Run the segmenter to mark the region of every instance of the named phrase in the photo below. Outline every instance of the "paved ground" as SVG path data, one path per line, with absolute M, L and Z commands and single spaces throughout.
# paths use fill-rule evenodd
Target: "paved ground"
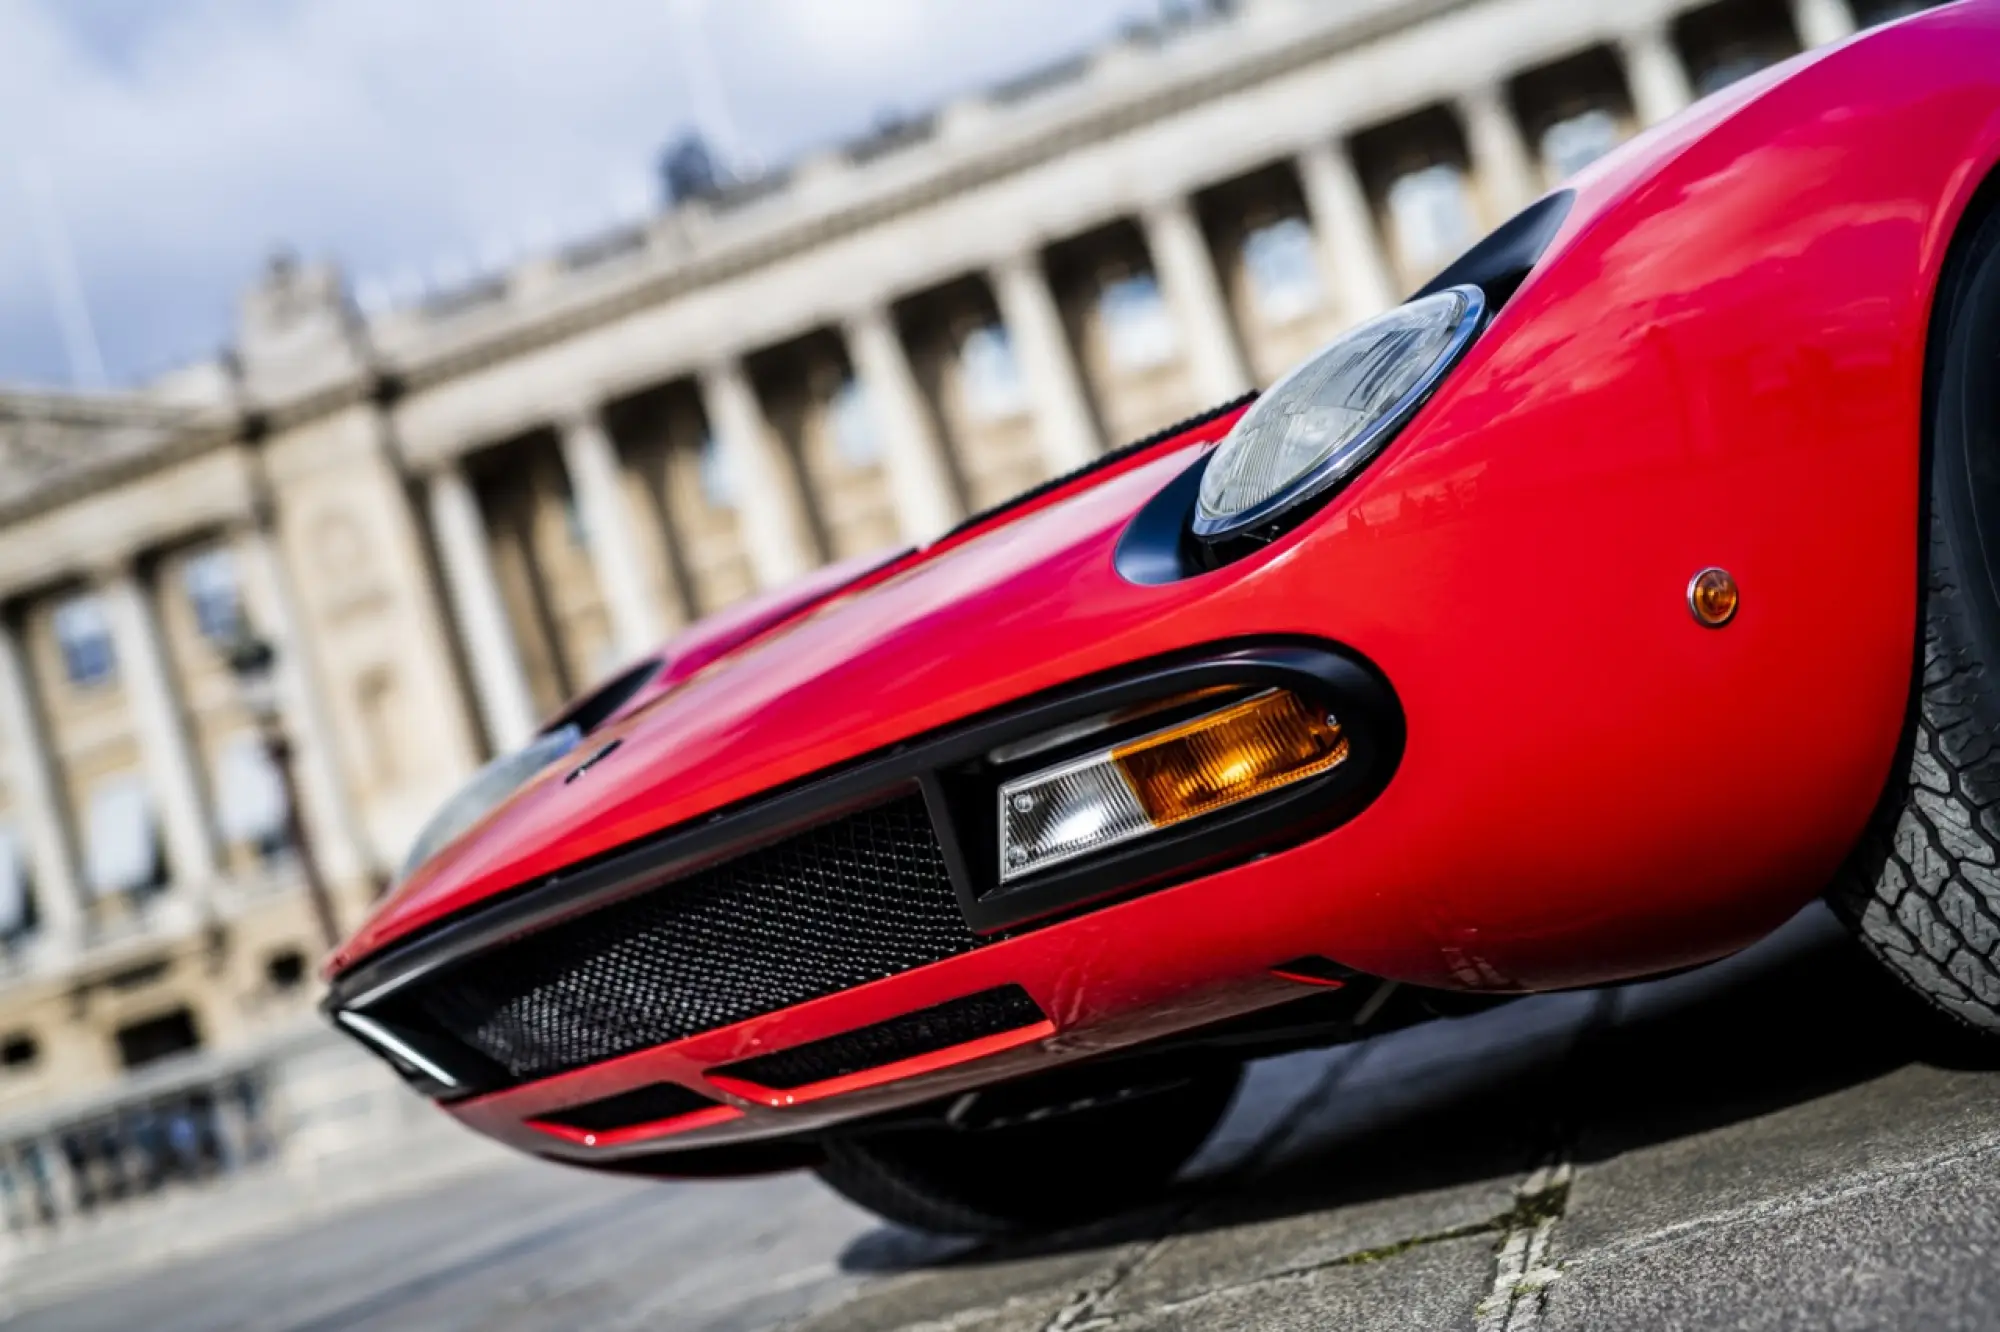
M 831 1332 L 920 1327 L 958 1332 L 1269 1328 L 1974 1328 L 2000 1325 L 2000 1064 L 1951 1043 L 1912 1038 L 1908 1012 L 1816 912 L 1768 946 L 1719 968 L 1640 988 L 1539 998 L 1473 1018 L 1258 1065 L 1228 1122 L 1179 1193 L 1155 1211 L 1026 1249 L 945 1244 L 879 1226 L 802 1177 L 699 1187 L 607 1180 L 527 1163 L 108 1289 L 17 1319 L 20 1328 L 115 1329 L 744 1329 L 780 1326 Z

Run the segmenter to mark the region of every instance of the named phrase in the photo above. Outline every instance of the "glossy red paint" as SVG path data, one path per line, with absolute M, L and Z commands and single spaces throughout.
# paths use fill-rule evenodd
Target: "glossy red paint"
M 1292 849 L 818 1001 L 453 1108 L 471 1126 L 535 1150 L 525 1118 L 655 1079 L 704 1088 L 704 1069 L 1005 983 L 1023 985 L 1055 1028 L 1031 1044 L 801 1106 L 738 1103 L 744 1115 L 675 1142 L 776 1135 L 971 1086 L 1280 1001 L 1300 992 L 1268 970 L 1307 952 L 1410 983 L 1512 991 L 1592 984 L 1694 964 L 1747 945 L 1819 891 L 1862 827 L 1885 782 L 1908 696 L 1915 629 L 1920 380 L 1930 298 L 1955 222 L 2000 155 L 2000 4 L 1982 0 L 1929 13 L 1800 61 L 1641 139 L 1589 173 L 1548 256 L 1412 425 L 1335 503 L 1264 552 L 1212 574 L 1157 588 L 1124 583 L 1110 557 L 1128 517 L 1220 433 L 1220 426 L 894 567 L 746 642 L 619 724 L 616 781 L 567 785 L 548 773 L 384 904 L 342 956 L 351 962 L 526 879 L 860 755 L 1097 672 L 1202 643 L 1264 633 L 1329 637 L 1367 656 L 1394 685 L 1408 718 L 1408 748 L 1389 788 L 1350 823 Z M 1695 624 L 1683 599 L 1689 576 L 1710 564 L 1730 569 L 1743 589 L 1742 611 L 1719 632 Z
M 536 1120 L 527 1125 L 534 1130 L 578 1147 L 614 1149 L 636 1143 L 650 1142 L 677 1134 L 721 1125 L 742 1117 L 742 1111 L 732 1106 L 718 1105 L 661 1120 L 612 1130 L 589 1131 L 558 1123 Z

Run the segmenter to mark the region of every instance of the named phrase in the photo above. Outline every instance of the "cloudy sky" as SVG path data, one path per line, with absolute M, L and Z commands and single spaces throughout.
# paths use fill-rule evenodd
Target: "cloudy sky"
M 653 198 L 658 148 L 698 115 L 689 77 L 690 23 L 712 54 L 722 111 L 747 151 L 771 161 L 863 129 L 885 111 L 917 111 L 953 93 L 1090 46 L 1156 0 L 176 0 L 0 0 L 0 381 L 63 385 L 91 378 L 90 354 L 62 334 L 64 272 L 75 273 L 109 382 L 130 382 L 213 352 L 230 340 L 236 295 L 276 245 L 338 260 L 359 289 L 402 290 L 642 211 Z

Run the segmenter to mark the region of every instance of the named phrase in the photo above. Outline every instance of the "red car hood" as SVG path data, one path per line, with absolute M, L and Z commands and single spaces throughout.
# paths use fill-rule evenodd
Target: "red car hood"
M 1117 539 L 1137 507 L 1235 420 L 1232 412 L 1191 430 L 1182 440 L 1001 521 L 957 537 L 824 599 L 787 594 L 781 601 L 804 612 L 750 616 L 730 637 L 746 640 L 715 654 L 716 636 L 706 624 L 693 631 L 700 653 L 675 642 L 658 691 L 588 737 L 580 753 L 596 754 L 614 739 L 622 743 L 580 781 L 564 781 L 576 763 L 558 763 L 538 776 L 386 898 L 326 967 L 330 975 L 434 921 L 550 871 L 1095 668 L 1116 624 L 1129 623 L 1133 600 L 1158 592 L 1126 583 L 1111 566 Z

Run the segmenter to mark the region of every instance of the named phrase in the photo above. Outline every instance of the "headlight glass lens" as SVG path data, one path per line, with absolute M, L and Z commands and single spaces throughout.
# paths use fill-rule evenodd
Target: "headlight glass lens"
M 1353 329 L 1285 376 L 1248 410 L 1213 454 L 1203 475 L 1193 525 L 1197 535 L 1210 539 L 1239 535 L 1332 488 L 1362 466 L 1416 410 L 1474 337 L 1484 312 L 1484 297 L 1477 287 L 1459 286 L 1410 302 Z
M 473 825 L 546 766 L 578 748 L 584 732 L 575 725 L 563 725 L 539 735 L 523 748 L 497 757 L 484 766 L 435 813 L 418 834 L 397 873 L 395 883 L 399 886 L 431 857 Z

